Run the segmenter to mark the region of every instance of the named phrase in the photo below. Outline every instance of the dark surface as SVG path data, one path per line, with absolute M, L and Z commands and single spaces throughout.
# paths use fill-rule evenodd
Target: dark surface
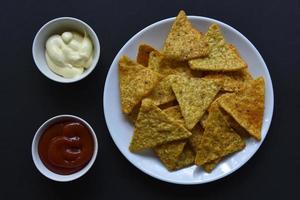
M 299 37 L 300 1 L 222 1 L 159 1 L 76 1 L 35 1 L 31 0 L 17 1 L 10 0 L 1 3 L 0 9 L 1 71 L 0 85 L 1 103 L 0 119 L 1 125 L 0 150 L 1 156 L 0 172 L 1 176 L 0 199 L 114 199 L 142 198 L 147 199 L 300 199 L 299 185 L 300 155 L 299 145 L 300 141 L 299 115 L 300 111 L 300 88 L 299 83 L 300 67 L 299 50 L 300 42 Z M 275 95 L 275 107 L 273 119 L 267 138 L 257 153 L 251 160 L 235 173 L 218 181 L 204 185 L 188 186 L 173 185 L 159 181 L 144 174 L 128 162 L 117 149 L 108 132 L 103 115 L 102 97 L 105 78 L 113 58 L 129 38 L 144 27 L 157 21 L 176 15 L 179 9 L 184 9 L 190 15 L 206 16 L 220 20 L 236 28 L 248 38 L 257 48 L 265 59 L 272 77 Z M 31 46 L 35 34 L 44 23 L 59 16 L 74 16 L 90 24 L 98 35 L 101 43 L 101 54 L 98 66 L 89 77 L 77 83 L 71 84 L 58 84 L 44 77 L 37 69 L 32 59 Z M 79 180 L 68 183 L 59 183 L 48 180 L 37 171 L 31 159 L 31 142 L 36 129 L 46 120 L 53 116 L 65 113 L 77 115 L 87 120 L 93 127 L 98 137 L 100 148 L 97 160 L 91 170 Z

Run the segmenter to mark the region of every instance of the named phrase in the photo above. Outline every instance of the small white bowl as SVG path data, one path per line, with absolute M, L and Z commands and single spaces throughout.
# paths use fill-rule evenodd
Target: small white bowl
M 96 135 L 91 126 L 84 120 L 76 116 L 72 115 L 59 115 L 49 119 L 41 125 L 35 134 L 32 144 L 32 155 L 33 161 L 38 170 L 46 177 L 55 181 L 64 182 L 71 181 L 77 179 L 82 176 L 90 169 L 94 162 L 96 158 L 98 150 L 98 144 Z M 77 172 L 67 175 L 63 175 L 57 174 L 49 170 L 43 163 L 40 158 L 38 151 L 38 145 L 41 137 L 44 132 L 48 127 L 57 122 L 63 121 L 65 120 L 71 120 L 78 121 L 85 125 L 89 130 L 92 136 L 94 143 L 94 151 L 91 159 L 86 166 Z
M 41 28 L 37 33 L 34 39 L 32 49 L 33 58 L 35 63 L 38 68 L 45 76 L 54 81 L 64 83 L 70 83 L 78 81 L 84 78 L 90 74 L 96 66 L 98 62 L 100 55 L 100 44 L 98 38 L 96 34 L 90 26 L 84 22 L 78 19 L 70 17 L 60 17 L 62 18 L 57 18 L 50 21 L 43 26 Z M 45 56 L 45 46 L 47 39 L 51 36 L 55 34 L 60 34 L 65 31 L 71 31 L 75 31 L 80 33 L 86 32 L 92 41 L 93 45 L 94 52 L 93 59 L 91 66 L 87 69 L 80 75 L 76 77 L 72 78 L 65 78 L 56 74 L 50 70 L 47 64 Z

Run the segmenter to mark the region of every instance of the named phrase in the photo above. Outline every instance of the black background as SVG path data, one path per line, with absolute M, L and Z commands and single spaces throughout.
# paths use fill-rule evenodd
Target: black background
M 144 1 L 140 0 L 132 1 L 90 1 L 86 0 L 78 1 L 65 0 L 37 1 L 31 0 L 11 1 L 1 2 L 0 9 L 0 89 L 1 99 L 0 124 L 0 172 L 1 176 L 0 199 L 114 199 L 204 199 L 300 199 L 299 184 L 300 156 L 300 130 L 299 126 L 300 100 L 299 76 L 300 72 L 300 38 L 300 1 L 239 1 Z M 144 174 L 128 162 L 117 149 L 110 136 L 104 120 L 102 104 L 103 87 L 107 72 L 114 57 L 125 42 L 141 29 L 157 21 L 176 15 L 179 9 L 183 9 L 190 15 L 206 16 L 220 20 L 236 28 L 254 44 L 263 56 L 271 74 L 275 96 L 275 106 L 273 120 L 267 137 L 260 149 L 251 160 L 235 173 L 218 181 L 204 185 L 188 186 L 175 185 L 159 181 Z M 100 148 L 96 162 L 89 172 L 79 180 L 67 183 L 60 183 L 49 180 L 38 172 L 31 159 L 31 141 L 36 130 L 46 119 L 59 114 L 74 114 L 86 119 L 93 127 L 98 137 Z M 37 69 L 33 61 L 31 50 L 33 38 L 40 27 L 49 20 L 62 16 L 74 16 L 86 22 L 97 32 L 101 45 L 100 62 L 92 74 L 82 81 L 72 84 L 59 84 L 44 77 Z

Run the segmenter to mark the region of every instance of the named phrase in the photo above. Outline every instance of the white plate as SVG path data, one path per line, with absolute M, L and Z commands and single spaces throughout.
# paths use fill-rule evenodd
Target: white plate
M 213 181 L 226 176 L 238 169 L 250 159 L 259 148 L 266 136 L 272 119 L 274 101 L 273 96 L 273 89 L 271 79 L 266 65 L 260 54 L 247 38 L 233 28 L 219 21 L 208 18 L 196 16 L 188 16 L 189 19 L 195 27 L 203 32 L 207 30 L 210 24 L 215 23 L 219 24 L 224 35 L 228 42 L 234 44 L 239 51 L 242 57 L 247 63 L 251 72 L 254 77 L 263 76 L 265 80 L 265 109 L 262 130 L 262 139 L 259 143 L 253 139 L 247 139 L 245 149 L 230 156 L 224 160 L 210 173 L 206 173 L 201 169 L 193 166 L 174 172 L 169 172 L 161 163 L 158 158 L 151 153 L 147 154 L 136 154 L 129 152 L 128 148 L 133 132 L 133 127 L 124 116 L 121 111 L 120 102 L 118 70 L 118 61 L 122 55 L 127 55 L 134 59 L 136 58 L 138 46 L 142 43 L 150 44 L 156 48 L 160 49 L 169 31 L 171 25 L 175 18 L 171 18 L 160 21 L 149 26 L 139 32 L 135 35 L 124 45 L 115 58 L 111 66 L 106 79 L 104 91 L 104 111 L 106 122 L 112 138 L 121 152 L 132 164 L 145 173 L 151 176 L 164 181 L 179 184 L 199 184 Z

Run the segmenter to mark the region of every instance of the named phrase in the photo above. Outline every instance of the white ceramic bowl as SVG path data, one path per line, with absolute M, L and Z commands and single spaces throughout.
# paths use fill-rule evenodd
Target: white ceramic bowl
M 84 22 L 78 19 L 70 17 L 60 17 L 62 18 L 57 18 L 50 21 L 43 26 L 41 28 L 37 33 L 34 39 L 32 49 L 33 58 L 36 65 L 42 74 L 43 74 L 51 80 L 63 83 L 70 83 L 78 81 L 84 78 L 90 74 L 96 66 L 98 62 L 100 54 L 100 44 L 98 38 L 96 34 L 90 26 Z M 76 77 L 72 78 L 65 78 L 56 74 L 50 70 L 47 64 L 45 56 L 45 47 L 47 39 L 51 36 L 55 34 L 59 34 L 65 31 L 71 31 L 75 31 L 81 33 L 86 32 L 92 41 L 93 45 L 94 52 L 93 59 L 91 66 L 87 69 L 80 75 Z
M 96 135 L 93 130 L 91 126 L 84 120 L 76 116 L 72 115 L 58 115 L 48 120 L 41 125 L 35 134 L 35 135 L 32 142 L 32 155 L 33 161 L 38 170 L 45 176 L 50 179 L 55 180 L 53 181 L 65 182 L 74 180 L 82 176 L 90 169 L 94 162 L 96 158 L 98 150 L 98 144 Z M 64 121 L 67 120 L 78 121 L 80 122 L 86 126 L 89 130 L 92 136 L 94 143 L 94 151 L 91 159 L 86 166 L 79 171 L 72 174 L 67 175 L 63 175 L 57 174 L 49 170 L 43 163 L 40 158 L 38 151 L 38 147 L 39 141 L 42 135 L 47 128 L 57 122 Z
M 196 28 L 204 32 L 213 23 L 217 23 L 220 27 L 227 41 L 235 45 L 243 58 L 248 64 L 250 72 L 254 77 L 263 76 L 265 80 L 265 108 L 261 133 L 262 133 L 262 138 L 260 142 L 250 138 L 246 140 L 246 147 L 241 151 L 229 156 L 220 162 L 217 166 L 211 173 L 207 173 L 200 168 L 193 166 L 173 172 L 169 172 L 161 163 L 158 158 L 151 153 L 147 154 L 148 155 L 131 153 L 128 149 L 134 128 L 121 112 L 119 88 L 118 61 L 122 55 L 127 55 L 135 60 L 138 47 L 141 43 L 147 43 L 158 49 L 161 48 L 166 37 L 175 18 L 171 18 L 160 21 L 149 26 L 139 32 L 135 35 L 124 45 L 116 56 L 111 66 L 107 76 L 104 90 L 103 103 L 106 122 L 112 138 L 116 145 L 124 156 L 136 167 L 145 173 L 158 179 L 169 182 L 179 184 L 200 184 L 216 180 L 226 176 L 238 169 L 250 159 L 260 147 L 266 136 L 271 122 L 274 103 L 273 90 L 271 78 L 266 65 L 263 59 L 255 47 L 248 39 L 235 29 L 228 25 L 216 20 L 204 17 L 194 16 L 189 16 L 188 18 Z M 255 163 L 258 165 L 261 163 Z

